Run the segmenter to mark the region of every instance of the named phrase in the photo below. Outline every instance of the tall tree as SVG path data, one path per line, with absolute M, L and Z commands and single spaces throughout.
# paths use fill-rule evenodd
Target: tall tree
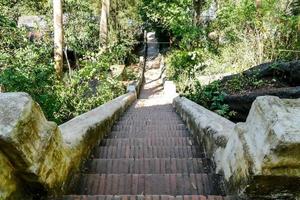
M 53 0 L 53 4 L 54 22 L 54 53 L 55 67 L 56 73 L 58 78 L 62 78 L 63 72 L 63 45 L 64 41 L 63 32 L 63 15 L 62 4 L 62 0 Z
M 195 25 L 199 25 L 201 22 L 201 14 L 203 7 L 205 4 L 205 0 L 193 0 L 193 4 L 195 12 L 195 17 L 194 21 Z
M 107 44 L 108 32 L 108 22 L 110 7 L 110 0 L 102 0 L 101 16 L 100 23 L 100 47 L 102 48 L 106 48 Z

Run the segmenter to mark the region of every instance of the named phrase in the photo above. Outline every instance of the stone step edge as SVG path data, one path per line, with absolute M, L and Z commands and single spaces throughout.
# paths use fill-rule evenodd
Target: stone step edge
M 55 198 L 51 198 L 48 200 L 73 200 L 70 198 L 74 198 L 74 200 L 90 200 L 88 199 L 95 200 L 105 200 L 103 199 L 112 200 L 141 200 L 145 199 L 150 200 L 153 198 L 153 200 L 204 200 L 238 200 L 238 198 L 233 196 L 210 195 L 209 195 L 64 195 L 63 197 Z
M 171 146 L 163 143 L 177 143 L 176 146 L 188 146 L 199 145 L 190 137 L 182 137 L 178 136 L 180 137 L 158 137 L 138 138 L 106 138 L 102 140 L 101 141 L 98 146 L 116 146 L 121 145 L 121 146 L 125 145 L 138 143 L 138 145 L 132 145 L 130 146 L 135 146 L 148 145 L 149 147 L 149 143 L 153 145 L 151 146 Z M 111 143 L 115 143 L 116 144 L 111 144 Z M 153 142 L 154 144 L 154 145 L 152 144 Z M 161 144 L 161 145 L 158 144 L 162 143 Z
M 211 159 L 206 157 L 202 158 L 198 158 L 194 157 L 196 158 L 93 158 L 87 161 L 88 162 L 95 160 L 96 161 L 105 160 L 109 161 L 110 160 L 121 160 L 119 161 L 124 160 L 137 161 L 148 160 L 146 161 L 151 160 L 191 160 L 195 159 L 200 160 L 206 160 L 211 161 Z
M 167 162 L 171 162 L 171 161 L 176 163 L 179 162 L 182 164 L 186 164 L 187 172 L 179 172 L 183 170 L 184 166 L 180 167 L 183 168 L 181 170 L 177 168 L 177 165 L 175 171 L 179 171 L 177 174 L 183 173 L 182 174 L 196 173 L 197 169 L 194 169 L 194 164 L 192 167 L 193 171 L 191 172 L 188 170 L 189 166 L 188 168 L 189 161 L 193 162 L 195 161 L 202 164 L 200 164 L 204 171 L 200 171 L 197 173 L 213 173 L 215 168 L 215 166 L 212 160 L 208 158 L 153 158 L 131 158 L 127 159 L 121 158 L 112 159 L 102 158 L 94 158 L 87 160 L 85 166 L 87 167 L 82 169 L 81 173 L 89 173 L 106 174 L 110 174 L 106 172 L 98 173 L 97 171 L 93 170 L 92 171 L 94 165 L 101 162 L 105 162 L 107 165 L 111 160 L 111 164 L 116 162 L 129 161 L 134 163 L 134 167 L 138 165 L 140 168 L 140 162 L 145 163 L 145 161 L 147 162 L 151 161 L 155 162 L 158 161 L 160 165 L 163 161 Z M 124 175 L 129 173 L 125 173 L 121 172 L 123 173 L 116 173 Z M 162 173 L 152 173 L 155 174 L 165 174 L 166 172 Z M 138 174 L 148 174 L 146 173 L 135 173 Z M 164 171 L 168 171 L 165 167 Z M 169 171 L 172 171 L 170 166 L 169 165 L 170 169 Z M 198 166 L 199 168 L 199 164 L 197 164 Z
M 138 176 L 151 175 L 155 176 L 160 175 L 162 176 L 167 175 L 205 175 L 212 176 L 223 177 L 223 174 L 213 173 L 172 173 L 156 174 L 151 173 L 153 174 L 144 173 L 142 174 L 130 173 L 132 174 L 124 173 L 121 174 L 117 173 L 107 173 L 103 174 L 93 173 L 86 173 L 82 172 L 84 173 L 79 173 L 74 176 L 81 176 L 98 175 L 107 175 L 105 176 L 112 175 L 133 175 Z
M 111 134 L 107 135 L 109 137 L 106 137 L 102 140 L 114 139 L 118 140 L 122 140 L 131 139 L 129 140 L 142 139 L 140 138 L 110 138 L 109 135 Z M 193 139 L 193 135 L 190 135 L 186 136 L 179 136 L 167 137 L 172 139 L 183 138 L 181 139 L 185 138 L 183 139 L 190 138 L 192 141 Z M 153 137 L 148 137 L 144 139 L 157 139 L 166 140 L 166 137 L 160 136 L 156 137 L 157 136 Z
M 119 133 L 140 133 L 142 132 L 144 134 L 163 133 L 168 133 L 170 132 L 175 133 L 173 132 L 178 133 L 184 133 L 188 135 L 191 135 L 188 129 L 184 129 L 170 130 L 162 129 L 164 130 L 149 130 L 145 129 L 137 130 L 115 130 L 111 129 L 113 130 L 107 135 Z

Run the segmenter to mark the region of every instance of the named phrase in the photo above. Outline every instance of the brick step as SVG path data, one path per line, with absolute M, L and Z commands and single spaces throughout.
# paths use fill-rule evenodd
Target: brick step
M 160 107 L 152 106 L 154 107 L 142 107 L 140 106 L 144 103 L 139 103 L 140 105 L 134 105 L 136 106 L 130 108 L 124 113 L 125 115 L 130 114 L 146 114 L 155 115 L 171 113 L 177 113 L 171 105 L 165 105 L 163 108 L 162 106 Z
M 126 112 L 125 112 L 123 116 L 127 116 L 131 115 L 135 116 L 140 115 L 144 117 L 153 116 L 164 116 L 169 115 L 171 117 L 177 117 L 178 119 L 178 115 L 176 115 L 176 111 L 172 108 L 173 109 L 169 108 L 165 109 L 164 108 L 160 109 L 161 108 L 155 108 L 150 110 L 144 110 L 145 108 L 144 106 L 141 110 L 141 108 L 135 108 Z
M 129 115 L 133 115 L 156 116 L 164 115 L 168 115 L 172 117 L 178 117 L 178 115 L 176 115 L 176 112 L 174 108 L 172 107 L 141 107 L 141 105 L 137 105 L 136 107 L 132 107 L 125 112 L 123 116 Z
M 188 137 L 151 137 L 153 138 L 148 137 L 146 138 L 119 138 L 109 139 L 105 139 L 104 138 L 100 145 L 107 146 L 124 146 L 128 145 L 133 146 L 190 146 L 194 144 L 192 139 Z
M 171 104 L 167 105 L 153 106 L 152 108 L 151 106 L 147 107 L 141 107 L 143 103 L 144 102 L 138 102 L 138 104 L 136 104 L 132 107 L 127 110 L 125 114 L 130 113 L 138 113 L 155 114 L 159 114 L 158 112 L 166 113 L 167 112 L 172 112 L 174 113 L 175 111 L 172 105 Z M 156 111 L 156 113 L 153 113 L 153 111 Z
M 141 146 L 125 146 L 121 147 L 115 146 L 98 146 L 97 148 L 96 146 L 93 156 L 95 158 L 106 158 L 110 159 L 125 158 L 133 158 L 137 159 L 146 158 L 203 158 L 205 157 L 204 153 L 200 153 L 200 149 L 198 147 L 194 146 L 171 147 L 151 146 L 139 147 Z
M 182 173 L 180 174 L 187 173 L 213 173 L 213 164 L 211 160 L 203 158 L 204 159 L 177 159 L 173 158 L 171 159 L 166 159 L 93 159 L 87 162 L 86 169 L 83 171 L 86 173 L 111 174 L 177 174 Z
M 170 119 L 157 120 L 155 119 L 146 119 L 142 120 L 119 120 L 116 124 L 116 125 L 129 126 L 136 125 L 143 126 L 141 125 L 153 126 L 160 125 L 166 126 L 164 125 L 170 126 L 174 126 L 174 124 L 183 124 L 182 120 L 176 119 L 178 120 Z
M 139 195 L 143 194 L 144 195 L 191 195 L 195 194 L 204 195 L 224 195 L 223 186 L 221 183 L 220 175 L 200 173 L 202 174 L 123 174 L 80 174 L 78 189 L 72 194 L 93 195 Z
M 146 130 L 153 131 L 165 131 L 182 130 L 187 130 L 185 124 L 160 124 L 159 126 L 157 125 L 149 125 L 145 126 L 141 125 L 140 126 L 134 125 L 121 125 L 117 124 L 113 126 L 112 130 L 115 131 L 125 131 L 123 130 L 134 131 Z
M 177 115 L 175 110 L 168 110 L 164 111 L 160 110 L 159 111 L 155 110 L 150 111 L 143 111 L 138 109 L 140 108 L 138 108 L 135 110 L 129 111 L 125 113 L 124 114 L 121 118 L 130 117 L 140 117 L 138 116 L 145 118 L 152 118 L 159 117 L 161 118 L 165 116 L 168 116 L 175 119 L 180 119 L 178 115 Z M 135 118 L 138 119 L 140 118 Z
M 173 121 L 171 120 L 177 121 L 177 120 L 182 122 L 181 118 L 179 116 L 167 115 L 157 115 L 151 116 L 153 115 L 149 115 L 135 114 L 137 115 L 132 114 L 125 115 L 124 116 L 118 119 L 121 121 L 136 121 L 134 120 L 143 121 L 151 119 L 149 120 L 153 120 L 160 121 L 158 120 L 165 121 Z
M 143 130 L 142 128 L 139 130 L 133 130 L 131 131 L 127 130 L 117 131 L 113 131 L 108 135 L 112 138 L 145 138 L 162 137 L 167 137 L 165 138 L 174 137 L 186 137 L 190 136 L 189 132 L 186 130 L 165 131 L 152 131 Z
M 56 198 L 56 200 L 234 200 L 233 198 L 226 196 L 222 196 L 210 195 L 206 196 L 202 195 L 180 195 L 176 196 L 164 195 L 114 195 L 67 195 L 61 198 Z

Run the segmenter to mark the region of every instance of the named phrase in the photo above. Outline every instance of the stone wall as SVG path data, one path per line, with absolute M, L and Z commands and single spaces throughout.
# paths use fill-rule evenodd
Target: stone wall
M 236 124 L 220 116 L 215 113 L 210 111 L 203 107 L 183 97 L 178 97 L 174 99 L 173 104 L 176 110 L 180 115 L 185 122 L 190 131 L 196 139 L 199 144 L 204 145 L 205 150 L 209 157 L 213 157 L 214 153 L 218 147 L 225 147 L 231 132 Z
M 52 122 L 48 122 L 45 118 L 38 104 L 37 105 L 27 93 L 4 93 L 0 95 L 0 113 L 0 149 L 3 154 L 3 158 L 1 162 L 14 179 L 11 178 L 8 184 L 2 189 L 4 198 L 8 195 L 10 190 L 6 189 L 6 187 L 11 188 L 16 186 L 18 182 L 26 182 L 28 186 L 26 190 L 43 192 L 44 188 L 39 182 L 44 182 L 46 187 L 55 187 L 55 181 L 52 179 L 60 180 L 62 175 L 57 174 L 57 171 L 52 169 L 57 167 L 60 165 L 65 154 L 65 150 L 62 146 L 62 138 L 59 130 L 56 124 Z M 10 165 L 11 170 L 8 169 Z
M 16 179 L 13 167 L 5 155 L 0 151 L 0 194 L 0 198 L 1 200 L 11 196 L 15 196 L 16 193 L 20 193 L 20 191 L 17 191 L 18 185 L 18 180 Z
M 52 122 L 47 121 L 39 105 L 26 93 L 0 93 L 0 181 L 0 199 L 21 199 L 19 196 L 33 195 L 37 198 L 48 193 L 55 195 L 59 194 L 67 189 L 72 177 L 78 170 L 89 154 L 92 149 L 105 135 L 109 133 L 114 123 L 120 116 L 136 99 L 142 85 L 143 79 L 144 66 L 145 62 L 141 58 L 139 79 L 129 85 L 127 93 L 97 108 L 75 118 L 59 126 Z
M 271 96 L 265 96 L 263 97 L 258 97 L 253 104 L 246 122 L 235 124 L 195 103 L 185 98 L 179 97 L 175 98 L 173 103 L 175 108 L 187 125 L 193 135 L 201 146 L 203 146 L 207 154 L 215 161 L 216 167 L 216 172 L 224 174 L 228 194 L 237 195 L 241 198 L 252 199 L 294 199 L 299 198 L 300 190 L 300 105 L 300 99 L 289 100 Z
M 294 199 L 300 192 L 300 132 L 300 99 L 281 99 L 277 97 L 267 96 L 256 98 L 252 106 L 246 122 L 237 124 L 229 139 L 225 148 L 219 148 L 215 154 L 215 160 L 217 164 L 217 170 L 223 172 L 230 187 L 228 189 L 232 191 L 245 192 L 249 197 L 257 199 L 263 196 L 272 199 Z
M 52 193 L 59 193 L 65 189 L 69 181 L 69 177 L 78 170 L 81 164 L 89 154 L 91 150 L 103 136 L 109 133 L 114 122 L 126 109 L 130 105 L 136 100 L 136 93 L 130 92 L 111 101 L 89 112 L 79 116 L 64 124 L 58 127 L 55 123 L 46 120 L 38 104 L 34 102 L 28 94 L 24 93 L 4 93 L 0 95 L 0 108 L 1 112 L 0 127 L 0 164 L 2 173 L 0 175 L 5 181 L 0 183 L 0 196 L 5 199 L 14 194 L 18 188 L 18 181 L 28 188 L 21 188 L 38 196 L 44 195 L 48 190 Z

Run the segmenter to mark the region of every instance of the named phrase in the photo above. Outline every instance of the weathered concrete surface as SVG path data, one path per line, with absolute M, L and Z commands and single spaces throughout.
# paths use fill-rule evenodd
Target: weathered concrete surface
M 105 132 L 110 129 L 115 120 L 119 117 L 119 114 L 123 113 L 127 107 L 133 103 L 136 99 L 136 93 L 128 93 L 113 100 L 77 117 L 59 126 L 59 128 L 61 131 L 64 143 L 72 148 L 78 149 L 78 146 L 83 146 L 79 144 L 87 140 L 83 138 L 87 136 L 92 136 L 92 133 L 88 132 L 98 132 L 94 134 L 103 134 L 104 137 Z M 87 148 L 84 145 L 83 148 Z
M 75 118 L 59 127 L 54 123 L 46 120 L 38 104 L 37 105 L 27 93 L 0 93 L 0 144 L 0 178 L 5 181 L 0 182 L 0 195 L 2 199 L 8 199 L 18 191 L 25 190 L 30 191 L 39 196 L 39 192 L 44 192 L 49 191 L 54 194 L 64 190 L 69 181 L 70 176 L 78 170 L 80 166 L 97 142 L 102 137 L 109 132 L 114 122 L 125 110 L 130 105 L 136 100 L 136 92 L 130 92 L 111 101 L 89 112 Z M 20 188 L 17 183 L 22 181 L 22 186 L 27 188 Z
M 11 196 L 17 191 L 18 183 L 17 179 L 16 179 L 13 167 L 9 161 L 4 154 L 0 151 L 0 193 L 0 199 L 6 199 Z
M 30 190 L 40 190 L 40 182 L 47 188 L 55 188 L 57 183 L 62 181 L 66 175 L 64 174 L 69 161 L 66 156 L 66 152 L 63 146 L 59 129 L 55 123 L 47 121 L 38 104 L 37 105 L 27 93 L 2 93 L 0 96 L 0 149 L 11 163 L 14 169 L 14 173 L 18 173 L 18 178 L 27 183 Z
M 257 97 L 257 99 L 253 104 L 246 122 L 237 124 L 228 141 L 226 147 L 220 147 L 215 154 L 215 159 L 217 166 L 217 170 L 223 172 L 227 181 L 231 191 L 246 192 L 251 198 L 258 198 L 261 196 L 268 197 L 272 199 L 279 199 L 283 197 L 290 198 L 294 198 L 293 196 L 300 192 L 300 121 L 300 99 L 290 100 L 269 96 Z
M 215 151 L 219 147 L 225 147 L 226 144 L 230 135 L 230 130 L 233 130 L 235 125 L 234 123 L 220 116 L 215 113 L 210 111 L 199 105 L 183 97 L 178 97 L 174 99 L 173 104 L 177 111 L 181 116 L 187 125 L 192 134 L 197 138 L 198 144 L 204 145 L 205 150 L 209 157 L 212 157 Z
M 300 193 L 300 108 L 300 99 L 290 99 L 288 100 L 270 96 L 259 97 L 254 102 L 246 123 L 235 124 L 195 103 L 184 98 L 178 97 L 174 99 L 173 104 L 178 112 L 186 123 L 191 132 L 197 139 L 198 143 L 203 145 L 208 155 L 214 157 L 216 165 L 217 171 L 224 174 L 226 179 L 228 192 L 234 195 L 238 195 L 253 199 L 295 199 Z
M 113 124 L 127 108 L 129 106 L 136 100 L 136 93 L 130 92 L 111 101 L 89 112 L 79 116 L 59 126 L 61 131 L 64 143 L 68 148 L 70 153 L 67 157 L 71 160 L 69 173 L 65 180 L 67 184 L 73 181 L 71 176 L 78 171 L 81 165 L 85 160 L 95 146 L 105 135 L 109 133 Z M 69 176 L 71 179 L 68 180 Z

